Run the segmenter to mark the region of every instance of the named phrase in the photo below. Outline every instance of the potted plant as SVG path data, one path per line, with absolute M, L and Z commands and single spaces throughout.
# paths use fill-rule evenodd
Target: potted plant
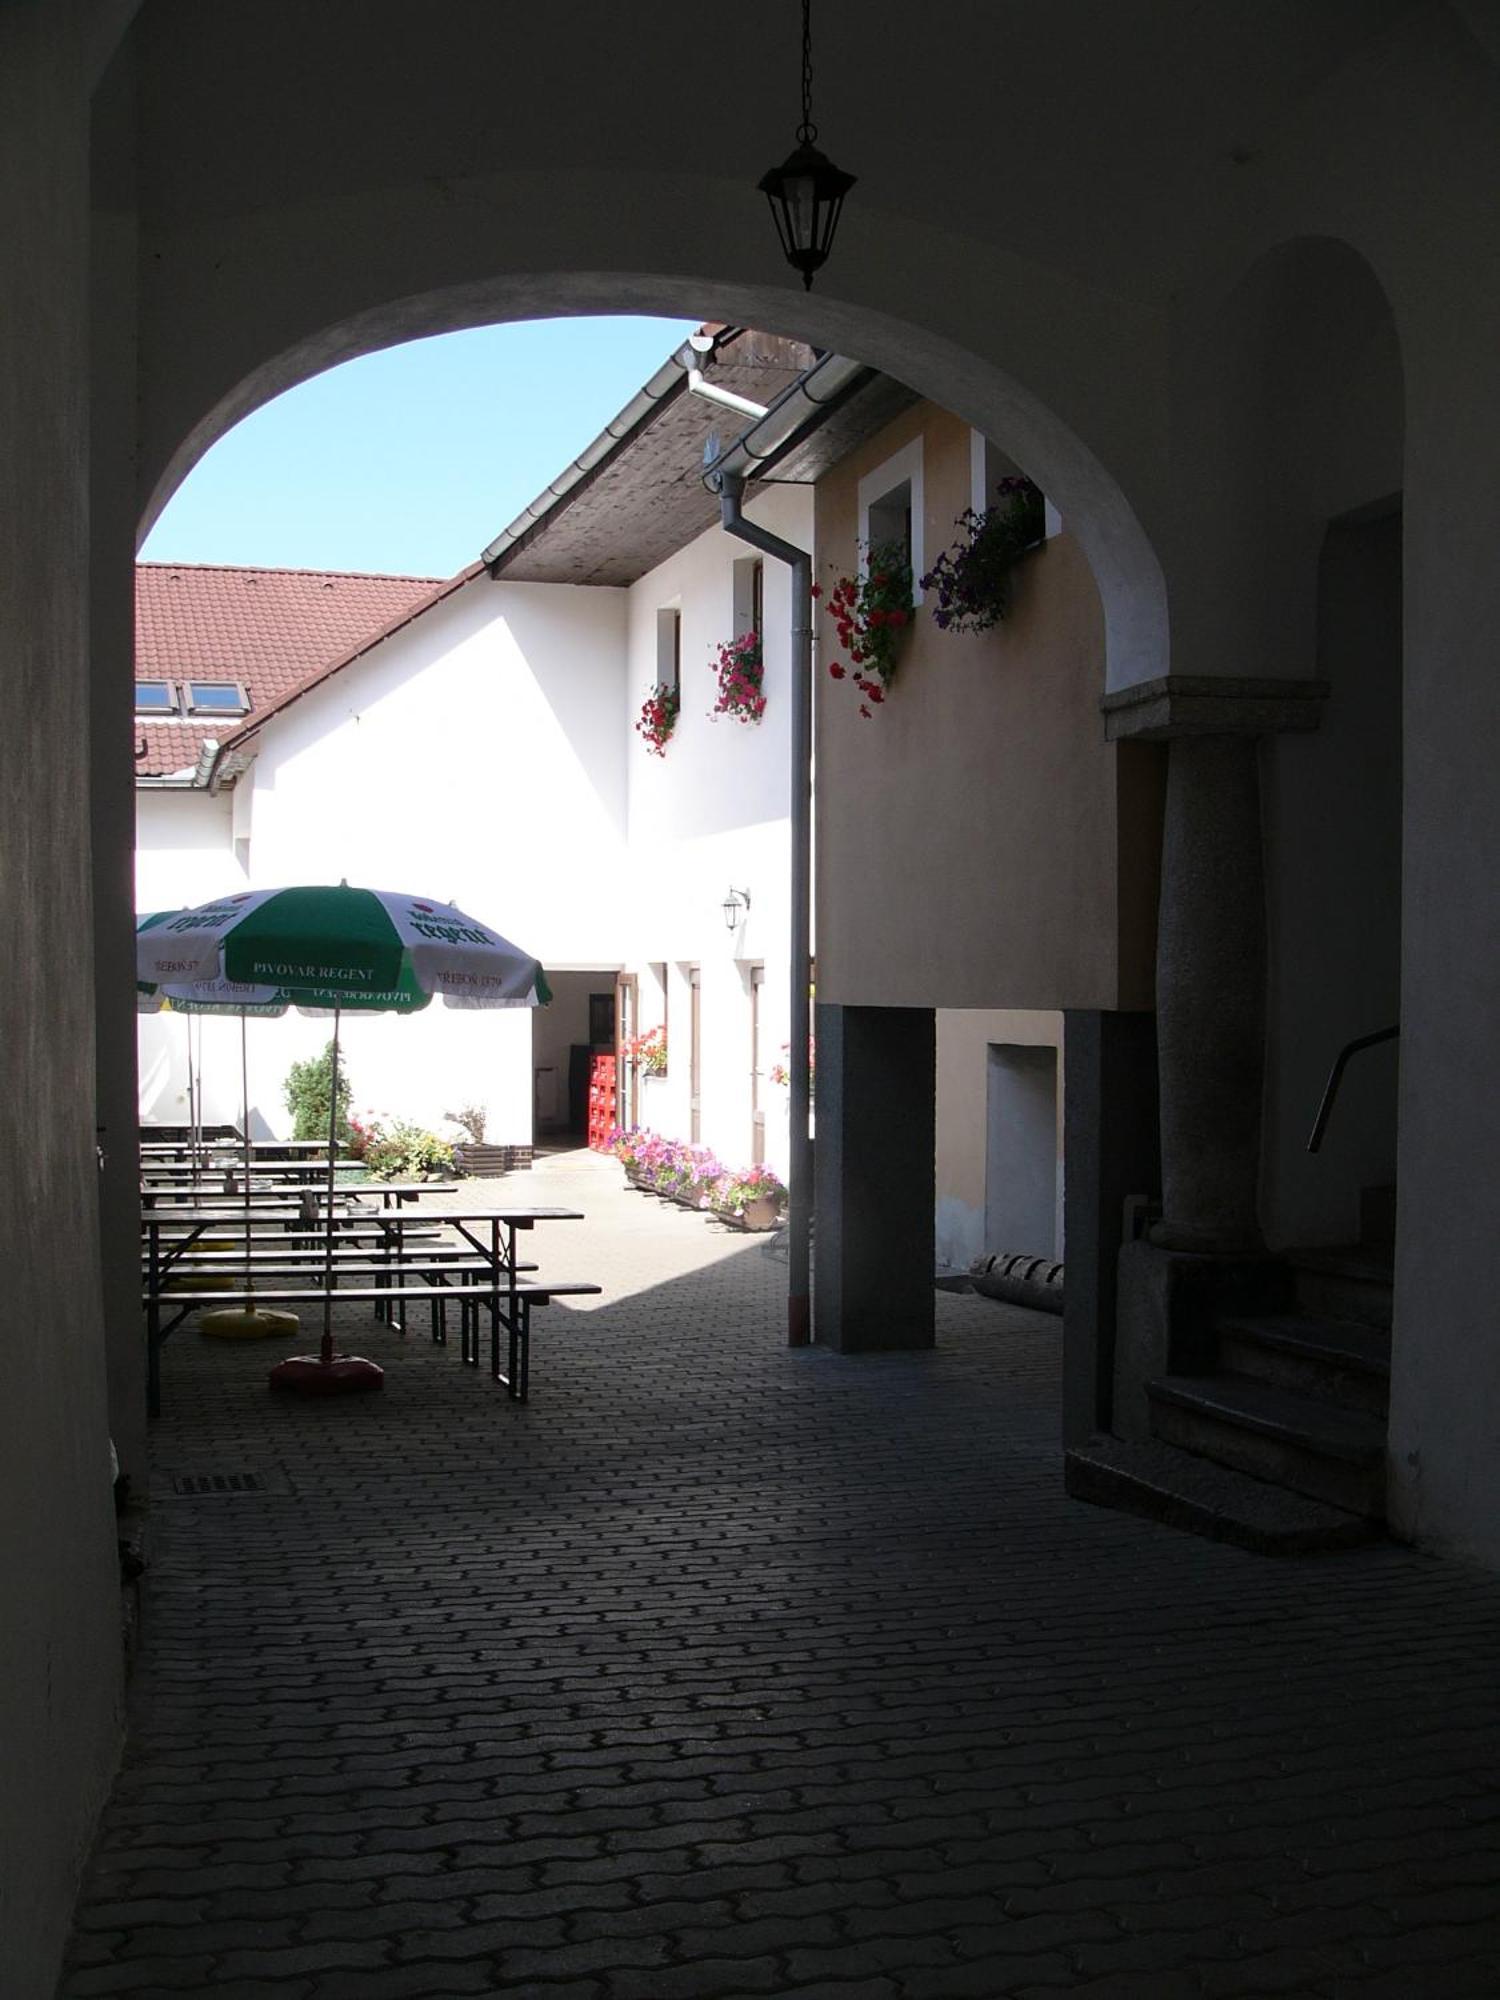
M 642 1147 L 652 1136 L 641 1127 L 615 1129 L 609 1136 L 606 1147 L 620 1162 L 629 1182 L 638 1186 L 643 1184 L 640 1156 Z
M 867 720 L 885 700 L 914 617 L 911 566 L 906 554 L 897 544 L 878 544 L 870 547 L 861 577 L 840 576 L 828 597 L 828 610 L 834 622 L 840 646 L 848 657 L 848 665 L 837 659 L 830 662 L 829 675 L 836 680 L 851 678 L 853 687 L 861 695 L 860 714 Z M 821 587 L 814 585 L 814 595 L 822 596 Z
M 720 1216 L 747 1230 L 762 1231 L 774 1228 L 787 1198 L 785 1186 L 768 1167 L 754 1166 L 723 1177 L 715 1190 L 713 1207 Z
M 726 716 L 743 723 L 759 722 L 766 709 L 766 697 L 763 691 L 763 658 L 760 632 L 752 630 L 720 644 L 716 653 L 717 695 L 710 717 Z
M 956 520 L 963 537 L 944 552 L 921 580 L 923 590 L 934 594 L 933 618 L 939 629 L 973 633 L 988 631 L 1001 622 L 1009 609 L 1013 568 L 1020 558 L 1045 541 L 1045 502 L 1041 491 L 1028 479 L 1013 476 L 1000 482 L 995 502 L 981 514 L 969 508 Z
M 454 1164 L 458 1171 L 474 1177 L 496 1177 L 506 1172 L 510 1163 L 510 1148 L 485 1143 L 487 1112 L 483 1105 L 468 1105 L 443 1114 L 463 1135 L 463 1140 L 454 1146 Z
M 399 1182 L 446 1177 L 455 1169 L 453 1149 L 447 1142 L 409 1120 L 395 1119 L 377 1135 L 370 1138 L 365 1149 L 364 1162 L 368 1173 L 377 1180 Z
M 666 682 L 657 682 L 652 685 L 645 698 L 635 728 L 645 741 L 649 755 L 664 756 L 666 745 L 675 730 L 680 710 L 680 694 L 677 688 Z

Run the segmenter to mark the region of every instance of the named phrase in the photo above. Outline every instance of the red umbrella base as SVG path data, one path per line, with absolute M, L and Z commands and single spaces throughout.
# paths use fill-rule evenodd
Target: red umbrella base
M 337 1355 L 326 1361 L 320 1355 L 297 1355 L 283 1360 L 269 1371 L 269 1384 L 273 1390 L 287 1390 L 310 1395 L 327 1395 L 382 1388 L 384 1379 L 382 1367 L 368 1360 L 352 1356 Z

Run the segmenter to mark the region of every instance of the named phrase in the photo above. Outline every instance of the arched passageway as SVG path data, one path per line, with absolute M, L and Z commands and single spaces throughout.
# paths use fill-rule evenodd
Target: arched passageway
M 105 1211 L 106 1298 L 97 1283 L 96 1120 L 114 1173 L 135 1108 L 106 1039 L 97 1102 L 90 1102 L 95 1024 L 128 1015 L 129 934 L 104 922 L 90 968 L 90 914 L 128 907 L 130 557 L 142 515 L 178 450 L 264 366 L 339 327 L 370 343 L 403 335 L 407 301 L 442 294 L 474 315 L 686 304 L 777 327 L 793 312 L 750 190 L 791 124 L 791 56 L 757 20 L 731 52 L 662 9 L 585 8 L 574 25 L 467 0 L 420 12 L 388 0 L 319 7 L 147 0 L 140 6 L 9 9 L 0 28 L 4 243 L 29 283 L 8 289 L 0 315 L 5 401 L 3 631 L 15 727 L 4 732 L 0 798 L 18 982 L 2 1102 L 7 1150 L 32 1168 L 3 1225 L 12 1317 L 43 1336 L 17 1349 L 4 1515 L 17 1527 L 5 1574 L 23 1609 L 7 1626 L 6 1684 L 14 1693 L 6 1856 L 22 1985 L 49 1986 L 71 1884 L 116 1747 L 120 1682 L 98 1664 L 113 1654 L 113 1531 L 106 1490 L 105 1326 L 117 1417 L 141 1373 L 123 1279 L 136 1251 L 128 1201 Z M 912 54 L 909 8 L 831 3 L 826 15 L 844 108 L 825 107 L 833 151 L 862 177 L 837 266 L 796 321 L 811 338 L 838 348 L 862 312 L 864 352 L 905 376 L 902 328 L 925 327 L 954 364 L 944 401 L 989 430 L 1007 429 L 964 356 L 1024 384 L 1125 492 L 1167 581 L 1178 675 L 1306 672 L 1241 648 L 1234 613 L 1205 604 L 1186 651 L 1174 621 L 1192 588 L 1194 507 L 1220 438 L 1194 421 L 1179 388 L 1212 307 L 1263 252 L 1301 237 L 1341 238 L 1366 258 L 1395 310 L 1405 379 L 1401 1197 L 1392 1463 L 1401 1481 L 1403 1530 L 1427 1544 L 1500 1560 L 1493 1413 L 1500 1387 L 1492 1303 L 1500 1284 L 1493 890 L 1500 844 L 1492 635 L 1500 618 L 1496 506 L 1500 133 L 1494 29 L 1480 6 L 1372 0 L 1205 9 L 1129 0 L 1083 10 L 977 8 Z M 597 274 L 592 292 L 564 298 L 568 272 Z M 1015 428 L 1014 450 L 1067 486 Z M 1404 1322 L 1423 1327 L 1420 1358 L 1398 1338 Z M 1421 132 L 1420 160 L 1392 134 Z

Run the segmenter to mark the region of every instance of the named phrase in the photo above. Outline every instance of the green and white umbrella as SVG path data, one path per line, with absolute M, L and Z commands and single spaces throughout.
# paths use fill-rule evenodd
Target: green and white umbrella
M 220 977 L 281 989 L 303 1004 L 304 991 L 319 992 L 340 1008 L 370 994 L 409 996 L 374 1004 L 410 1006 L 418 995 L 442 995 L 452 1005 L 490 1007 L 542 1004 L 551 997 L 540 964 L 494 931 L 447 902 L 338 885 L 243 892 L 172 916 L 138 933 L 138 978 L 156 984 L 179 984 Z
M 277 998 L 309 1012 L 333 1011 L 323 1337 L 319 1357 L 293 1357 L 271 1370 L 271 1384 L 315 1393 L 380 1386 L 382 1372 L 373 1362 L 335 1355 L 331 1322 L 339 1023 L 343 1009 L 417 1012 L 435 993 L 459 1009 L 544 1005 L 552 998 L 540 963 L 450 903 L 404 894 L 352 888 L 347 884 L 242 892 L 173 916 L 138 933 L 138 979 L 173 986 L 215 978 L 277 988 Z

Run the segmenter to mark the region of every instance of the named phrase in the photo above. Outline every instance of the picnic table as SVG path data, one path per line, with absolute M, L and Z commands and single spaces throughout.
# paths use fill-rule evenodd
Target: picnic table
M 198 1141 L 140 1139 L 139 1149 L 143 1157 L 203 1157 L 225 1153 L 243 1156 L 245 1141 L 236 1135 Z M 308 1140 L 267 1139 L 250 1141 L 252 1151 L 268 1158 L 320 1154 L 326 1157 L 327 1141 L 322 1139 Z
M 194 1162 L 182 1160 L 142 1160 L 140 1172 L 143 1183 L 158 1185 L 188 1184 L 193 1181 L 216 1180 L 227 1176 L 242 1177 L 246 1169 L 243 1154 L 225 1154 Z M 326 1155 L 323 1160 L 308 1158 L 289 1160 L 253 1157 L 249 1168 L 253 1178 L 271 1181 L 316 1181 L 327 1177 Z M 353 1160 L 335 1162 L 335 1172 L 342 1172 L 360 1169 L 361 1163 Z
M 139 1193 L 143 1210 L 160 1210 L 246 1207 L 246 1191 L 242 1182 L 231 1189 L 221 1185 L 143 1184 Z M 321 1209 L 327 1209 L 326 1189 L 272 1183 L 256 1184 L 253 1180 L 249 1192 L 250 1204 L 257 1215 L 280 1209 L 301 1216 L 311 1201 Z M 345 1205 L 362 1191 L 359 1183 L 335 1188 L 335 1205 Z
M 377 1307 L 416 1297 L 433 1307 L 434 1340 L 445 1341 L 444 1307 L 457 1301 L 463 1314 L 462 1359 L 471 1366 L 479 1365 L 478 1310 L 485 1307 L 491 1320 L 491 1376 L 517 1402 L 529 1398 L 530 1309 L 558 1296 L 598 1294 L 596 1283 L 530 1281 L 516 1255 L 516 1236 L 545 1221 L 583 1220 L 580 1210 L 528 1204 L 496 1208 L 408 1212 L 406 1207 L 348 1207 L 334 1215 L 333 1290 L 350 1301 L 366 1299 Z M 147 1210 L 141 1218 L 146 1238 L 142 1293 L 148 1334 L 148 1407 L 154 1416 L 160 1409 L 160 1349 L 171 1332 L 194 1310 L 240 1304 L 324 1303 L 326 1263 L 307 1269 L 305 1251 L 282 1262 L 280 1269 L 303 1283 L 193 1292 L 173 1287 L 174 1269 L 202 1268 L 190 1254 L 205 1233 L 220 1234 L 245 1218 L 231 1209 L 202 1210 Z M 339 1256 L 339 1239 L 358 1238 L 373 1243 L 372 1269 L 354 1272 L 355 1259 Z M 276 1249 L 251 1254 L 246 1272 L 276 1273 Z M 390 1192 L 431 1191 L 433 1182 L 395 1185 Z M 434 1236 L 445 1229 L 455 1238 L 448 1255 Z M 501 1368 L 501 1327 L 507 1334 L 507 1368 Z M 339 1276 L 357 1276 L 364 1282 L 339 1286 Z M 301 1220 L 301 1206 L 283 1220 Z

